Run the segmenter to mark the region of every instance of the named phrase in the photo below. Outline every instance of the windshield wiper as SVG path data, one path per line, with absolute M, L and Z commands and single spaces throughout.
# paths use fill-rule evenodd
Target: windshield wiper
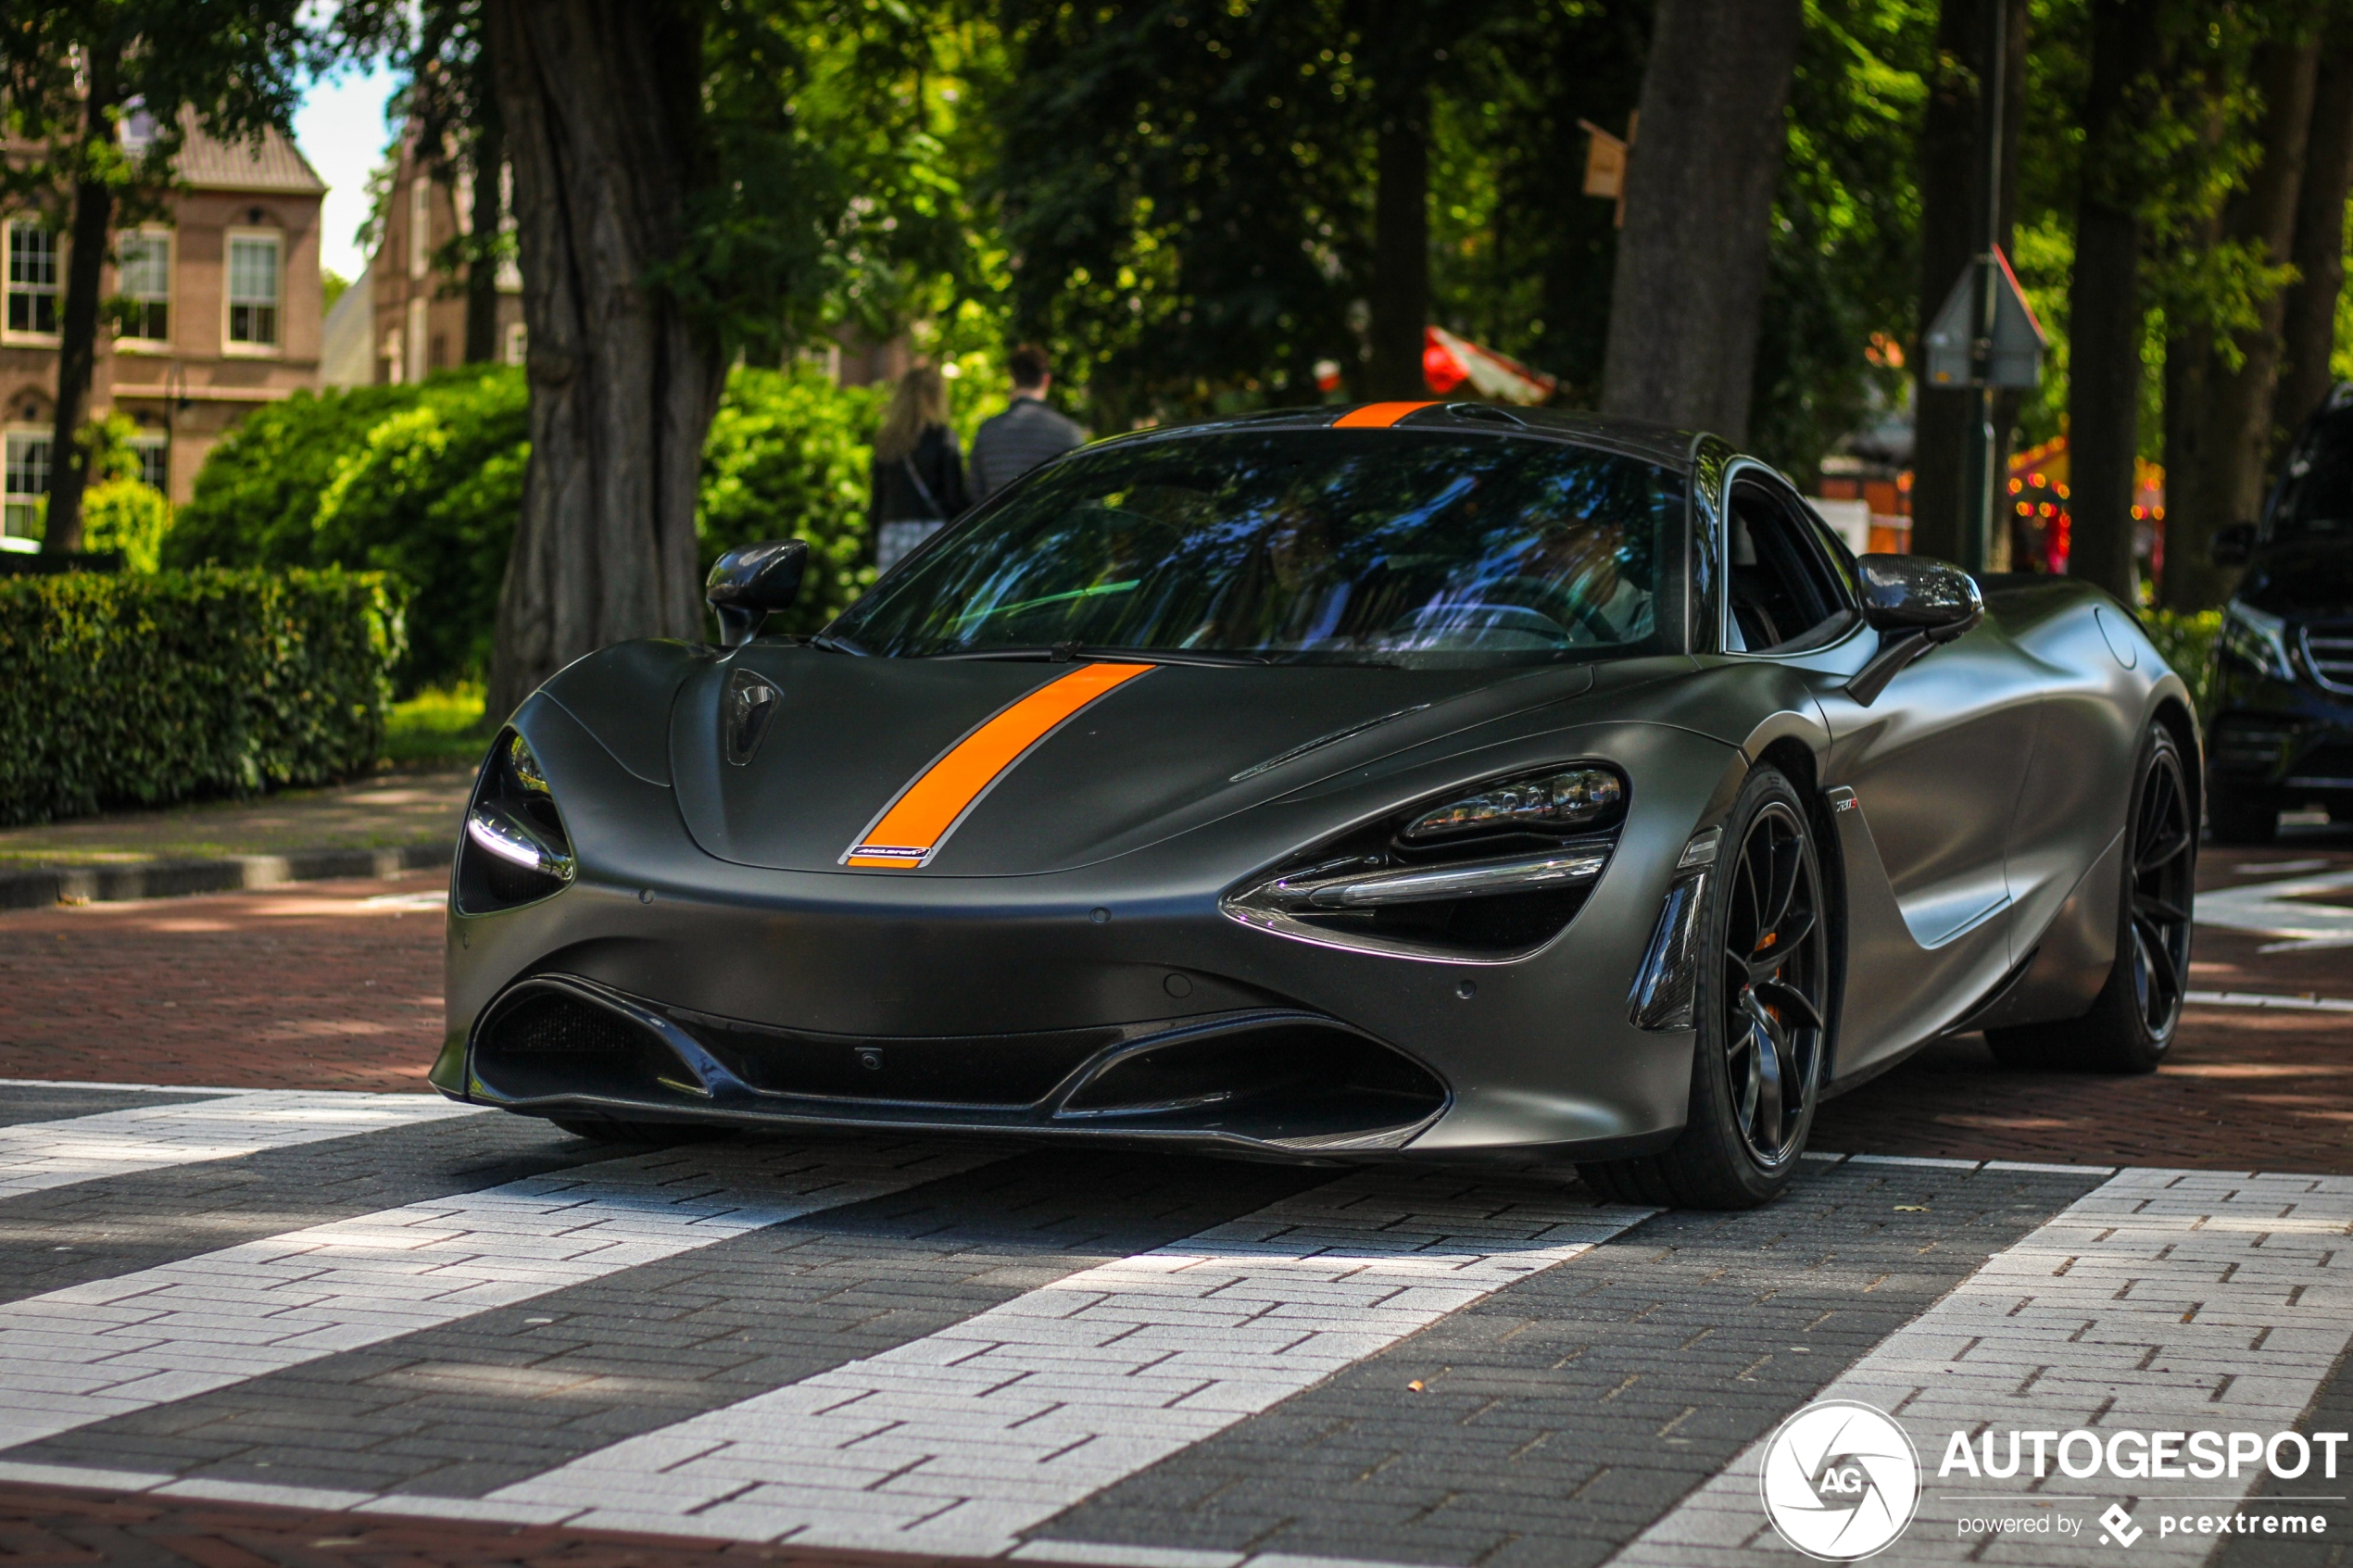
M 856 657 L 870 657 L 866 650 L 846 640 L 821 633 L 812 636 L 809 640 L 809 646 Z
M 1129 647 L 1065 643 L 961 651 L 923 656 L 944 660 L 986 661 L 1044 661 L 1065 662 L 1080 659 L 1100 659 L 1159 664 L 1226 667 L 1270 665 L 1274 660 L 1263 655 L 1202 650 Z

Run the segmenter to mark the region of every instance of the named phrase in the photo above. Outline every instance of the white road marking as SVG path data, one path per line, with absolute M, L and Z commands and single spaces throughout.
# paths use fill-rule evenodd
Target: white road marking
M 485 1502 L 562 1508 L 576 1525 L 917 1551 L 978 1554 L 1009 1551 L 1026 1531 L 1106 1486 L 1256 1413 L 1501 1288 L 1574 1258 L 1646 1217 L 1650 1210 L 1592 1207 L 1554 1188 L 1442 1173 L 1357 1173 L 1163 1248 L 1082 1272 L 920 1340 L 598 1451 L 491 1495 Z
M 2126 1169 L 1988 1263 L 1929 1311 L 1881 1342 L 1818 1396 L 1863 1401 L 1893 1413 L 1908 1430 L 1924 1463 L 1920 1512 L 1900 1543 L 1904 1562 L 1962 1562 L 1985 1550 L 1987 1537 L 1960 1535 L 1959 1518 L 2070 1511 L 2084 1522 L 2080 1536 L 2009 1536 L 1996 1549 L 2003 1563 L 2075 1565 L 2100 1533 L 2095 1517 L 2112 1500 L 2136 1512 L 2170 1495 L 2209 1497 L 2199 1512 L 2229 1512 L 2259 1471 L 2233 1479 L 2163 1482 L 2032 1476 L 2030 1463 L 2011 1481 L 1937 1474 L 1951 1432 L 1998 1432 L 2004 1459 L 2010 1430 L 2276 1431 L 2293 1428 L 2353 1332 L 2353 1178 Z M 1792 1560 L 1767 1523 L 1757 1495 L 1762 1440 L 1653 1524 L 1611 1561 L 1623 1568 L 1727 1568 Z M 2184 1565 L 2204 1561 L 2217 1537 L 2161 1537 L 2154 1527 L 2135 1545 L 2133 1561 Z M 1957 1499 L 1957 1493 L 2013 1495 L 2019 1502 Z M 2311 1489 L 2344 1492 L 2344 1480 Z
M 2185 1002 L 2195 1005 L 2248 1008 L 2263 1010 L 2325 1011 L 2353 1013 L 2353 1000 L 2323 997 L 2313 995 L 2283 995 L 2260 993 L 2190 991 L 2184 994 Z
M 2259 948 L 2262 953 L 2322 949 L 2353 946 L 2353 907 L 2307 902 L 2316 897 L 2353 890 L 2353 870 L 2321 875 L 2304 876 L 2198 893 L 2194 907 L 2195 920 L 2201 923 L 2283 938 Z
M 1001 1159 L 997 1147 L 883 1140 L 674 1149 L 585 1167 L 296 1231 L 0 1307 L 0 1441 L 14 1446 L 146 1407 L 186 1399 L 330 1355 L 443 1324 L 744 1234 L 799 1215 L 887 1195 Z
M 0 1199 L 94 1179 L 213 1160 L 481 1112 L 481 1108 L 451 1102 L 435 1094 L 241 1090 L 208 1101 L 129 1109 L 0 1128 Z M 85 1084 L 86 1088 L 144 1087 Z

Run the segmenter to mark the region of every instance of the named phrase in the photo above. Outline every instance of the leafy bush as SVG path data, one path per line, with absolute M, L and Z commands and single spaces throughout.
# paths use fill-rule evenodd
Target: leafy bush
M 837 388 L 824 374 L 807 367 L 778 370 L 739 367 L 732 372 L 705 447 L 697 515 L 705 569 L 726 548 L 768 538 L 798 536 L 812 545 L 809 569 L 793 612 L 772 622 L 771 630 L 812 633 L 849 605 L 875 578 L 866 534 L 871 440 L 882 414 L 887 387 Z
M 395 676 L 403 696 L 483 677 L 528 457 L 528 395 L 519 369 L 469 366 L 414 384 L 304 395 L 255 410 L 210 455 L 163 546 L 166 566 L 344 567 L 393 573 L 409 589 L 409 650 Z M 852 600 L 874 577 L 865 548 L 869 440 L 881 413 L 884 388 L 837 388 L 818 370 L 738 369 L 732 373 L 705 450 L 698 519 L 705 566 L 730 546 L 789 533 L 809 539 L 813 556 L 799 608 L 779 630 L 812 631 Z
M 148 573 L 158 571 L 160 546 L 171 521 L 171 509 L 163 494 L 135 478 L 109 480 L 86 490 L 82 500 L 83 548 L 94 551 L 120 551 L 128 571 Z
M 2203 719 L 2208 714 L 2214 646 L 2220 633 L 2221 617 L 2219 609 L 2188 614 L 2160 609 L 2148 609 L 2139 612 L 2145 630 L 2168 663 L 2189 687 L 2196 709 Z
M 444 372 L 421 384 L 363 388 L 296 397 L 254 411 L 210 454 L 165 544 L 167 566 L 339 567 L 388 572 L 409 591 L 410 640 L 395 679 L 403 693 L 478 675 L 486 668 L 498 596 L 520 501 L 528 445 L 527 393 L 519 369 L 482 366 Z
M 39 822 L 120 806 L 152 806 L 200 796 L 249 794 L 275 786 L 322 783 L 371 768 L 382 748 L 392 668 L 402 651 L 402 620 L 396 586 L 379 574 L 300 571 L 278 573 L 207 570 L 150 575 L 69 574 L 0 579 L 0 824 Z

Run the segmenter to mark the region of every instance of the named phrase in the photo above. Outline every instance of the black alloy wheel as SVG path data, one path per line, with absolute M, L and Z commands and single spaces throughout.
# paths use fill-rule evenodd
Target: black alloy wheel
M 1770 1200 L 1787 1186 L 1796 1169 L 1811 1124 L 1830 1051 L 1831 912 L 1813 829 L 1804 801 L 1784 773 L 1767 765 L 1752 771 L 1727 822 L 1704 908 L 1692 1097 L 1684 1132 L 1663 1154 L 1583 1165 L 1579 1172 L 1599 1196 L 1617 1201 L 1717 1209 L 1748 1209 Z
M 1988 1030 L 1985 1036 L 1995 1059 L 2007 1066 L 2136 1073 L 2153 1072 L 2171 1045 L 2183 1008 L 2188 979 L 2198 822 L 2180 745 L 2163 724 L 2154 724 L 2144 742 L 2123 846 L 2117 947 L 2111 966 L 2093 1008 L 2080 1018 Z
M 1813 1110 L 1824 1033 L 1819 877 L 1802 819 L 1788 802 L 1768 801 L 1751 821 L 1745 841 L 1729 866 L 1729 928 L 1722 957 L 1726 971 L 1718 999 L 1727 1070 L 1736 1120 L 1748 1153 L 1760 1168 L 1776 1170 L 1793 1159 Z
M 2177 746 L 2168 743 L 2155 749 L 2141 780 L 2133 818 L 2131 869 L 2128 874 L 2131 997 L 2146 1037 L 2170 1044 L 2183 1003 L 2189 969 L 2196 838 L 2196 826 Z

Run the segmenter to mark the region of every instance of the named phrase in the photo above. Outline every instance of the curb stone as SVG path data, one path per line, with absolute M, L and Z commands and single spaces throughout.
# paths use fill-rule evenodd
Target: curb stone
M 124 901 L 246 890 L 296 882 L 353 878 L 384 878 L 408 871 L 447 866 L 454 847 L 444 840 L 389 848 L 371 849 L 321 848 L 279 854 L 150 860 L 115 865 L 40 867 L 0 872 L 0 909 L 37 909 L 66 903 Z

